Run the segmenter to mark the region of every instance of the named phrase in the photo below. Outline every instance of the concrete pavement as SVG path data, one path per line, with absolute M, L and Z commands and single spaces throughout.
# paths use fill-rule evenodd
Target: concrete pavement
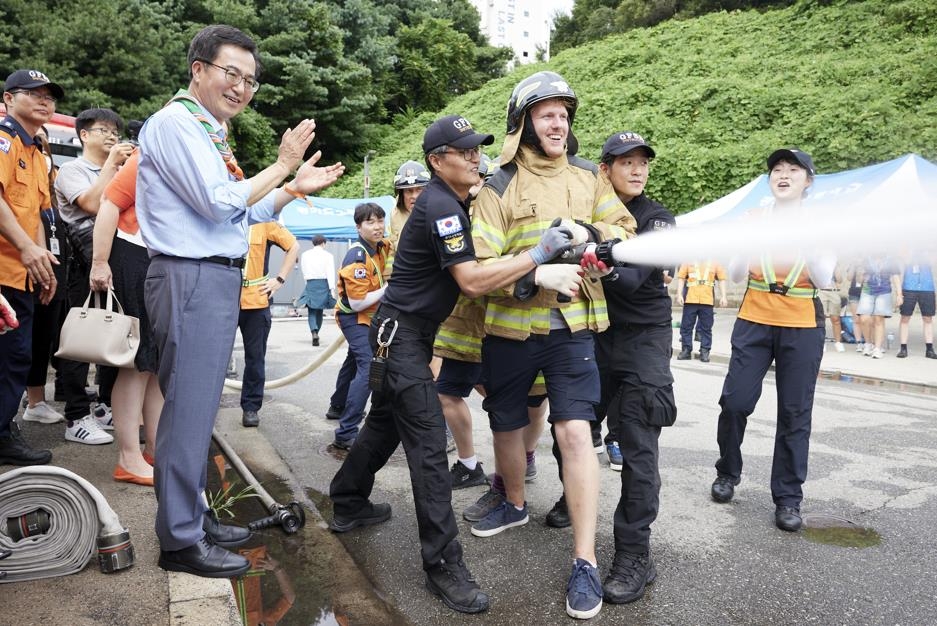
M 150 489 L 114 482 L 110 476 L 117 454 L 112 446 L 87 446 L 63 441 L 63 425 L 23 425 L 28 441 L 54 450 L 54 463 L 78 473 L 97 485 L 131 533 L 138 559 L 131 570 L 104 576 L 93 563 L 75 576 L 0 587 L 2 613 L 23 624 L 60 623 L 64 614 L 69 624 L 163 624 L 236 623 L 229 581 L 211 581 L 181 574 L 168 575 L 156 566 L 157 544 L 151 528 L 155 503 Z M 771 546 L 771 555 L 787 553 L 793 546 L 787 536 L 774 533 L 767 522 L 770 515 L 762 501 L 733 503 L 732 510 L 701 504 L 688 508 L 678 501 L 684 488 L 696 490 L 706 483 L 712 460 L 711 450 L 689 464 L 666 469 L 662 507 L 684 517 L 659 528 L 659 559 L 672 577 L 679 568 L 683 584 L 714 585 L 726 586 L 716 594 L 732 610 L 742 610 L 734 599 L 738 593 L 760 595 L 781 602 L 755 580 L 742 577 L 747 568 L 764 569 L 759 551 L 738 559 L 738 570 L 724 571 L 705 557 L 725 550 L 725 543 L 705 527 L 720 530 L 734 529 L 729 511 L 745 514 L 756 525 L 741 534 L 754 534 Z M 295 486 L 295 494 L 311 489 L 324 492 L 338 463 L 326 450 L 332 423 L 322 420 L 343 350 L 320 373 L 281 390 L 269 390 L 260 430 L 243 431 L 230 393 L 218 423 L 245 457 Z M 394 502 L 396 517 L 381 527 L 340 538 L 356 562 L 394 603 L 406 603 L 408 617 L 414 622 L 460 621 L 421 590 L 412 527 L 413 523 L 405 458 L 398 451 L 383 472 L 376 491 Z M 919 318 L 911 322 L 910 359 L 895 359 L 896 344 L 882 360 L 858 355 L 850 345 L 841 355 L 829 343 L 821 367 L 826 378 L 858 378 L 874 389 L 884 381 L 895 381 L 888 388 L 933 394 L 937 388 L 937 361 L 924 359 Z M 693 448 L 687 441 L 712 437 L 708 425 L 692 423 L 696 410 L 711 413 L 729 355 L 734 312 L 718 310 L 714 332 L 713 363 L 675 362 L 675 370 L 709 379 L 705 401 L 678 386 L 681 418 L 662 445 Z M 496 540 L 486 543 L 463 536 L 473 569 L 486 581 L 498 580 L 507 554 L 521 562 L 536 561 L 544 545 L 569 541 L 568 533 L 552 531 L 532 521 L 527 538 L 519 543 Z M 274 325 L 269 356 L 272 379 L 295 370 L 312 355 L 304 320 L 281 320 Z M 693 606 L 679 607 L 681 595 L 666 591 L 654 606 L 635 604 L 628 613 L 605 611 L 603 615 L 629 616 L 644 624 L 683 616 L 688 622 L 715 623 L 716 617 L 709 609 L 696 621 Z M 810 490 L 832 501 L 843 486 L 834 476 L 844 470 L 828 459 L 847 454 L 830 443 L 819 443 L 812 452 Z M 541 481 L 536 498 L 537 515 L 541 518 L 559 493 L 547 437 L 540 444 Z M 517 623 L 552 623 L 562 610 L 551 593 L 546 606 L 517 606 L 515 614 L 504 610 L 504 592 L 499 597 L 498 619 L 515 616 Z M 836 577 L 835 567 L 811 562 L 819 548 L 791 560 L 790 567 L 815 569 L 818 577 L 809 579 L 822 587 Z M 874 513 L 881 500 L 868 485 L 850 483 L 846 491 L 855 501 L 866 502 L 870 517 L 886 518 L 885 512 Z M 568 574 L 565 556 L 555 556 L 543 563 L 551 588 Z M 492 458 L 479 405 L 473 401 L 478 442 L 487 466 Z M 923 495 L 935 489 L 931 480 L 909 483 L 908 470 L 894 469 L 894 481 Z M 770 455 L 770 436 L 761 432 L 754 415 L 747 446 L 764 438 L 754 453 Z M 924 413 L 922 402 L 901 402 L 895 424 Z M 476 489 L 454 492 L 454 508 L 459 512 L 480 494 Z M 863 460 L 880 468 L 882 454 L 849 457 L 861 469 Z M 339 332 L 330 324 L 323 332 L 323 344 L 336 340 Z M 757 623 L 757 619 L 725 614 L 727 623 Z M 409 599 L 414 590 L 424 610 L 414 610 Z M 858 419 L 854 412 L 839 412 L 835 420 Z M 742 486 L 763 496 L 766 484 Z M 883 396 L 876 406 L 887 414 L 890 401 Z M 850 402 L 849 392 L 836 392 L 837 402 Z M 888 321 L 888 330 L 898 334 L 896 316 Z M 599 523 L 607 532 L 610 521 L 607 510 Z M 917 555 L 902 552 L 912 566 L 917 567 Z M 603 489 L 604 498 L 614 498 L 614 485 Z M 600 549 L 608 553 L 608 536 L 600 537 Z M 393 565 L 387 563 L 387 553 L 400 556 Z M 883 518 L 880 526 L 897 525 L 897 521 Z M 663 602 L 671 603 L 672 612 L 664 611 Z M 674 346 L 680 347 L 676 328 Z M 924 452 L 909 452 L 914 459 Z M 494 623 L 483 618 L 473 623 Z

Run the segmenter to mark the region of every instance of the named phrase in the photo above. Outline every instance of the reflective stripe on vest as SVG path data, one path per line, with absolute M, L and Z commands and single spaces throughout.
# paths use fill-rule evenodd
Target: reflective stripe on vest
M 815 298 L 818 291 L 812 287 L 794 287 L 806 265 L 806 261 L 801 257 L 794 265 L 783 282 L 784 292 L 777 291 L 777 279 L 770 259 L 765 254 L 761 260 L 763 280 L 749 279 L 748 284 L 749 288 L 759 291 L 775 293 L 792 297 L 807 298 Z

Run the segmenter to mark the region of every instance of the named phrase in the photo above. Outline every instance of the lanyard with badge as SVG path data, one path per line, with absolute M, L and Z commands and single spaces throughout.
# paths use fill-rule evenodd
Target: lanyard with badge
M 48 242 L 48 246 L 53 255 L 57 256 L 61 256 L 60 243 L 56 235 L 56 229 L 57 231 L 54 209 L 50 208 L 42 211 L 42 214 L 46 219 L 50 227 L 50 236 Z

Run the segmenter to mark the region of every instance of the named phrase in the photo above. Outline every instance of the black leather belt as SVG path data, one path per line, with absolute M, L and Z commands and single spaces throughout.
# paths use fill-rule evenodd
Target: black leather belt
M 426 331 L 434 333 L 438 330 L 439 323 L 430 320 L 413 314 L 402 311 L 388 304 L 382 303 L 375 315 L 382 318 L 395 319 L 404 327 L 419 331 Z
M 219 256 L 211 256 L 209 257 L 204 257 L 196 260 L 209 262 L 230 267 L 241 269 L 245 266 L 246 260 L 245 258 L 231 258 Z

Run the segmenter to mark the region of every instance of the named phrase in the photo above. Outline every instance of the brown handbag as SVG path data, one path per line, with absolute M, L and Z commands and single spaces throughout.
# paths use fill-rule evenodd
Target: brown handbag
M 90 292 L 82 307 L 74 307 L 70 309 L 61 329 L 59 348 L 55 356 L 61 358 L 76 361 L 116 367 L 132 367 L 140 341 L 139 319 L 123 313 L 122 307 L 110 288 L 102 309 L 102 292 Z M 94 296 L 94 305 L 90 307 L 92 295 Z M 116 303 L 116 310 L 111 309 Z

